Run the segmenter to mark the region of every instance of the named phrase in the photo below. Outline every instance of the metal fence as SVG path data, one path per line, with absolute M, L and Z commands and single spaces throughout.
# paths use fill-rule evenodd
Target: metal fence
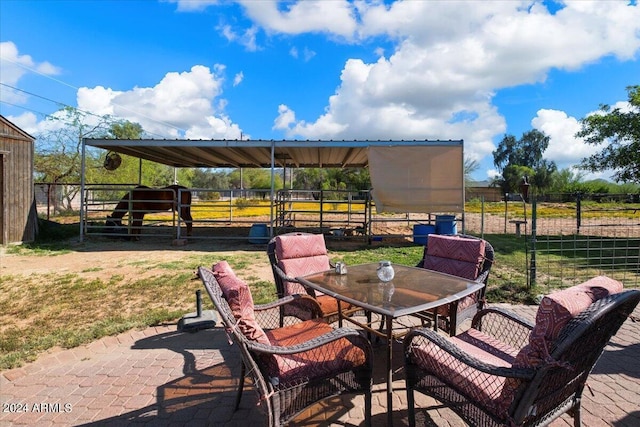
M 527 254 L 526 265 L 529 284 L 553 287 L 564 287 L 579 283 L 596 275 L 604 274 L 622 281 L 628 286 L 640 287 L 640 198 L 637 194 L 601 195 L 559 194 L 532 199 L 527 204 L 521 200 L 503 201 L 504 209 L 500 212 L 466 213 L 465 218 L 465 227 L 468 232 L 479 234 L 512 234 L 521 237 Z
M 627 285 L 636 287 L 640 285 L 640 203 L 636 195 L 595 195 L 588 198 L 580 194 L 574 194 L 569 206 L 575 206 L 575 216 L 567 220 L 556 218 L 547 218 L 538 216 L 541 204 L 536 201 L 532 202 L 532 231 L 527 237 L 527 244 L 531 248 L 532 258 L 529 267 L 531 282 L 553 286 L 571 285 L 597 275 L 604 274 L 619 280 Z

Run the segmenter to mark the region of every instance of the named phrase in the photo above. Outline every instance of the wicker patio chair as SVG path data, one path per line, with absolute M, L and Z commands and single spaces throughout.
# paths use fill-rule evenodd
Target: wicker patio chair
M 547 425 L 567 411 L 573 418 L 575 427 L 581 425 L 580 412 L 581 396 L 588 376 L 609 341 L 640 301 L 640 290 L 622 291 L 622 284 L 603 275 L 584 283 L 549 295 L 543 298 L 533 324 L 498 308 L 487 308 L 477 313 L 473 320 L 471 329 L 455 337 L 447 338 L 431 330 L 419 329 L 408 334 L 404 342 L 409 425 L 416 426 L 416 414 L 414 392 L 419 391 L 436 398 L 459 414 L 469 425 L 484 426 L 528 426 Z
M 329 324 L 338 319 L 338 301 L 333 297 L 319 293 L 302 285 L 296 278 L 304 275 L 327 270 L 333 268 L 327 252 L 324 236 L 320 234 L 315 234 L 299 232 L 293 232 L 280 235 L 271 239 L 266 248 L 273 272 L 277 295 L 280 298 L 290 295 L 299 294 L 307 294 L 313 297 L 319 304 L 322 312 L 322 316 Z M 281 323 L 285 317 L 291 315 L 301 318 L 305 316 L 303 312 L 308 311 L 308 302 L 302 300 L 302 304 L 294 303 L 281 308 Z M 341 306 L 343 315 L 349 315 L 362 310 L 342 301 Z
M 308 296 L 292 295 L 268 304 L 254 306 L 250 291 L 245 282 L 237 278 L 226 262 L 222 261 L 213 266 L 213 270 L 199 266 L 198 273 L 220 316 L 231 342 L 237 345 L 242 356 L 241 375 L 234 409 L 239 407 L 246 375 L 250 375 L 262 406 L 267 413 L 269 426 L 280 426 L 286 424 L 304 409 L 325 398 L 344 393 L 365 393 L 365 414 L 367 425 L 371 423 L 372 351 L 369 341 L 355 330 L 345 328 L 335 329 L 321 319 L 319 312 L 314 313 L 315 318 L 277 328 L 279 316 L 278 309 L 281 305 L 304 299 L 313 299 Z
M 485 294 L 490 270 L 494 262 L 494 249 L 488 241 L 471 235 L 437 235 L 431 234 L 428 239 L 424 249 L 423 259 L 416 266 L 437 271 L 484 283 L 483 287 L 477 292 L 462 299 L 428 312 L 429 316 L 433 317 L 437 309 L 438 321 L 438 326 L 448 331 L 451 336 L 455 335 L 458 327 L 464 321 L 473 317 L 485 305 Z

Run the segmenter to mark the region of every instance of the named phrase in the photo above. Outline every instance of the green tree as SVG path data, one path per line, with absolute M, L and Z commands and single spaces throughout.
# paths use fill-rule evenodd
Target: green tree
M 551 175 L 551 179 L 549 191 L 555 193 L 573 193 L 578 191 L 578 186 L 585 176 L 568 168 L 553 172 Z
M 86 182 L 91 183 L 130 184 L 142 183 L 140 172 L 141 160 L 132 156 L 120 155 L 121 161 L 120 166 L 112 171 L 102 167 L 89 170 L 85 172 Z M 111 139 L 141 139 L 143 132 L 141 125 L 127 121 L 121 121 L 117 122 L 112 122 L 104 137 Z M 102 151 L 100 152 L 105 159 L 109 152 Z M 149 168 L 143 163 L 143 171 L 142 175 L 145 175 L 144 170 Z M 156 175 L 151 172 L 146 175 Z M 94 160 L 99 161 L 96 157 Z
M 347 189 L 352 190 L 365 191 L 371 189 L 371 184 L 369 170 L 368 168 L 347 168 L 342 170 L 342 179 L 345 183 Z
M 582 160 L 580 167 L 585 170 L 596 172 L 608 170 L 615 170 L 613 177 L 616 181 L 640 183 L 640 85 L 627 86 L 629 109 L 612 108 L 608 105 L 600 105 L 600 111 L 581 119 L 581 129 L 575 136 L 579 138 L 583 138 L 586 143 L 594 145 L 606 144 L 602 150 L 595 154 Z
M 215 170 L 198 168 L 193 171 L 192 185 L 196 188 L 211 189 L 216 190 L 229 188 L 229 178 L 228 174 L 221 170 Z
M 543 153 L 548 147 L 550 138 L 540 131 L 535 129 L 524 133 L 518 141 L 513 135 L 506 135 L 493 153 L 495 166 L 502 174 L 502 178 L 494 180 L 494 184 L 501 186 L 504 193 L 520 191 L 519 187 L 524 176 L 529 176 L 529 181 L 538 191 L 542 191 L 549 187 L 551 183 L 550 175 L 557 169 L 555 162 L 543 159 Z M 516 177 L 517 173 L 523 173 L 527 173 Z M 526 169 L 518 169 L 522 166 Z
M 72 210 L 72 202 L 80 190 L 82 145 L 82 139 L 86 137 L 103 137 L 107 134 L 112 120 L 110 116 L 96 116 L 70 107 L 66 107 L 46 118 L 48 130 L 36 135 L 36 150 L 34 158 L 34 172 L 36 180 L 43 182 L 56 183 L 57 195 L 52 198 L 54 211 L 56 212 Z M 93 152 L 89 152 L 86 161 L 85 170 L 89 172 L 97 170 L 100 166 Z
M 315 190 L 323 188 L 323 182 L 325 178 L 324 170 L 320 168 L 303 168 L 296 170 L 293 185 L 295 189 L 302 190 Z
M 173 184 L 175 179 L 180 185 L 191 186 L 194 173 L 192 169 L 175 169 L 170 166 L 126 155 L 121 155 L 122 163 L 116 170 L 108 170 L 101 168 L 87 175 L 87 182 L 98 183 L 123 184 L 130 185 L 140 184 L 152 187 L 160 187 Z M 144 130 L 140 124 L 124 120 L 120 120 L 111 123 L 105 138 L 136 140 L 144 137 Z
M 527 177 L 529 183 L 531 184 L 531 178 L 534 174 L 534 170 L 528 166 L 514 165 L 509 165 L 504 169 L 503 174 L 504 184 L 503 188 L 507 188 L 510 190 L 504 193 L 521 193 L 521 186 L 523 182 L 524 177 Z
M 242 189 L 271 189 L 271 169 L 253 168 L 243 168 L 242 173 Z M 235 169 L 229 173 L 228 178 L 231 189 L 241 189 L 240 169 Z M 274 185 L 276 190 L 282 188 L 282 181 L 281 174 L 276 174 Z
M 557 166 L 554 162 L 543 159 L 538 165 L 533 174 L 530 182 L 534 187 L 540 191 L 548 190 L 552 184 L 552 178 L 553 174 L 557 171 Z
M 364 168 L 302 168 L 295 171 L 294 188 L 301 190 L 351 190 L 362 191 L 367 190 L 371 187 L 369 170 Z

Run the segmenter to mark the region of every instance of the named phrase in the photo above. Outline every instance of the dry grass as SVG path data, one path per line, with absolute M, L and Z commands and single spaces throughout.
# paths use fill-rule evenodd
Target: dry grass
M 145 260 L 144 257 L 119 260 L 116 264 L 107 268 L 95 267 L 78 269 L 74 271 L 54 271 L 42 274 L 3 274 L 0 283 L 0 370 L 17 367 L 53 347 L 71 348 L 86 343 L 103 336 L 116 334 L 129 329 L 174 322 L 186 313 L 195 311 L 195 290 L 202 287 L 194 272 L 199 265 L 210 265 L 213 259 L 226 259 L 239 272 L 246 271 L 248 265 L 255 263 L 255 258 L 248 254 L 233 255 L 223 254 L 190 255 L 187 251 L 184 256 L 168 261 Z M 245 278 L 252 288 L 257 302 L 265 302 L 274 299 L 273 285 L 255 276 L 244 274 Z M 33 255 L 33 263 L 45 258 L 56 257 L 50 253 L 43 256 Z M 212 308 L 204 297 L 205 309 Z

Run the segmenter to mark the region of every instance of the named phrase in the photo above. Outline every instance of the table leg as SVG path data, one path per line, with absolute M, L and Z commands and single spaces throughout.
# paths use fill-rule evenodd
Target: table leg
M 392 401 L 393 397 L 393 372 L 392 361 L 393 345 L 392 322 L 392 316 L 386 316 L 385 321 L 387 329 L 387 400 L 387 409 L 388 413 L 387 416 L 388 420 L 387 422 L 387 426 L 393 426 L 393 411 L 392 407 L 393 405 Z
M 337 304 L 338 316 L 338 325 L 341 329 L 343 326 L 343 315 L 341 305 L 341 300 L 339 299 L 337 299 Z

